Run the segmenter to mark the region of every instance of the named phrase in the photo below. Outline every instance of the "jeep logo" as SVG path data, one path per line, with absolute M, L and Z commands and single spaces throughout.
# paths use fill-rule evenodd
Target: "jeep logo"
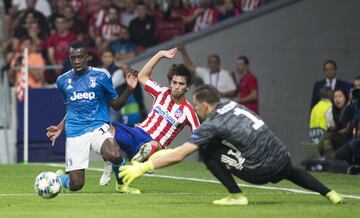
M 73 94 L 70 98 L 72 101 L 84 99 L 92 100 L 95 99 L 95 93 L 93 92 L 85 92 L 81 93 L 73 92 Z

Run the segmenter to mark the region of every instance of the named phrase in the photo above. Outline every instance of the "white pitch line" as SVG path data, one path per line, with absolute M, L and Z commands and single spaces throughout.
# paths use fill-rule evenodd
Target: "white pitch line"
M 304 194 L 319 195 L 319 193 L 299 189 L 289 188 L 278 187 L 270 186 L 254 185 L 238 183 L 239 186 L 244 187 L 255 188 L 260 189 L 271 190 L 286 191 L 296 193 Z M 177 180 L 183 180 L 187 181 L 200 182 L 211 183 L 220 184 L 220 182 L 216 180 L 204 179 L 195 178 L 189 177 L 182 177 L 166 175 L 145 174 L 144 176 L 160 178 L 172 179 Z M 346 198 L 360 200 L 360 196 L 356 195 L 339 194 L 342 196 Z M 48 164 L 39 164 L 41 165 L 45 165 L 55 167 L 66 167 L 62 164 L 55 164 L 52 163 Z M 103 169 L 99 168 L 88 168 L 87 170 L 102 172 L 103 172 Z
M 225 195 L 229 193 L 223 192 L 224 193 L 216 192 L 203 192 L 199 193 L 189 192 L 150 192 L 148 193 L 143 193 L 140 195 L 130 195 L 133 196 L 140 196 L 147 195 L 151 196 L 153 195 L 157 196 L 158 195 L 179 196 L 184 195 L 182 196 L 201 195 L 205 196 L 214 195 Z M 125 196 L 131 196 L 126 194 L 112 193 L 107 192 L 99 193 L 93 193 L 89 192 L 89 193 L 74 192 L 71 192 L 67 193 L 61 193 L 61 196 L 105 196 L 109 195 L 120 196 L 118 195 Z M 0 193 L 0 197 L 12 197 L 31 196 L 37 196 L 36 193 Z M 274 192 L 263 192 L 259 193 L 253 193 L 250 195 L 284 195 L 284 193 Z M 297 194 L 295 193 L 287 193 L 290 194 Z
M 149 193 L 142 193 L 141 196 L 144 195 L 223 195 L 227 193 L 215 193 L 217 192 L 209 193 L 199 193 L 179 192 L 168 192 L 170 193 L 164 192 L 153 192 Z M 71 193 L 61 193 L 61 196 L 93 196 L 112 195 L 117 196 L 121 195 L 125 196 L 126 194 L 112 193 L 105 193 L 107 192 L 101 193 L 83 193 L 75 192 Z M 0 197 L 4 197 L 13 196 L 17 197 L 18 196 L 37 196 L 36 193 L 0 193 Z M 136 195 L 131 195 L 132 196 L 138 196 Z M 265 193 L 268 194 L 272 194 L 270 193 Z M 127 195 L 127 196 L 131 196 L 129 195 Z

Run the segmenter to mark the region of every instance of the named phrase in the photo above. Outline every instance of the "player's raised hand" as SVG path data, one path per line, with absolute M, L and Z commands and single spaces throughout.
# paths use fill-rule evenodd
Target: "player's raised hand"
M 137 178 L 148 172 L 152 172 L 154 169 L 154 167 L 151 161 L 147 161 L 143 163 L 140 163 L 138 162 L 132 165 L 128 165 L 120 167 L 119 171 L 120 169 L 119 177 L 122 178 L 123 182 L 128 186 Z
M 61 128 L 57 126 L 51 126 L 46 129 L 47 130 L 47 134 L 48 138 L 52 141 L 52 146 L 54 146 L 55 140 L 58 138 L 62 131 L 62 128 Z
M 163 57 L 170 59 L 175 57 L 175 56 L 177 52 L 177 47 L 171 49 L 169 50 L 165 50 L 161 51 Z

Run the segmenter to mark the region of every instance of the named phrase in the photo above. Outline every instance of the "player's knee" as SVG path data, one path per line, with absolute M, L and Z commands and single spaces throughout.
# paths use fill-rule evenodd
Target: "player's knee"
M 120 152 L 115 152 L 117 153 L 112 154 L 111 159 L 112 159 L 112 163 L 120 163 L 121 162 L 123 158 Z
M 103 157 L 105 161 L 107 161 L 113 163 L 120 163 L 123 159 L 123 158 L 120 151 L 115 151 L 111 153 L 108 153 Z
M 82 188 L 84 185 L 84 181 L 80 179 L 74 179 L 70 180 L 70 185 L 69 189 L 72 191 L 77 191 L 81 189 L 82 189 Z

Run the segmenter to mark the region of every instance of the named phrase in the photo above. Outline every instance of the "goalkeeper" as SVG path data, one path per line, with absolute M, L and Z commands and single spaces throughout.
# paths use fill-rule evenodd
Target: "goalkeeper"
M 269 128 L 258 116 L 242 106 L 233 101 L 220 103 L 220 97 L 218 92 L 213 86 L 207 85 L 203 85 L 194 92 L 193 99 L 196 109 L 200 117 L 206 120 L 193 133 L 190 140 L 181 146 L 168 153 L 142 163 L 136 163 L 132 165 L 120 167 L 120 176 L 128 186 L 133 180 L 147 172 L 177 163 L 181 161 L 192 153 L 198 150 L 203 160 L 207 167 L 212 173 L 227 189 L 230 193 L 229 196 L 213 202 L 218 205 L 248 205 L 248 199 L 241 191 L 234 180 L 233 175 L 247 182 L 255 184 L 264 184 L 269 182 L 276 183 L 284 179 L 288 180 L 302 187 L 319 193 L 327 198 L 334 204 L 336 204 L 344 202 L 343 198 L 334 191 L 329 189 L 306 171 L 292 167 L 290 156 L 284 144 L 273 133 Z

